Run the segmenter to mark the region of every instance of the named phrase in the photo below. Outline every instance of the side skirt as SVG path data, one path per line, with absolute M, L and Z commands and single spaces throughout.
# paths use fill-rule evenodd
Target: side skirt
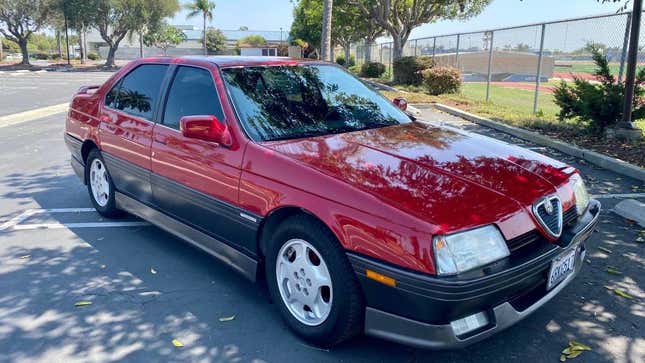
M 117 208 L 124 210 L 141 218 L 146 220 L 164 230 L 182 239 L 213 256 L 231 267 L 251 281 L 255 282 L 258 262 L 252 258 L 225 243 L 218 240 L 168 216 L 159 211 L 121 193 L 117 192 L 115 196 Z

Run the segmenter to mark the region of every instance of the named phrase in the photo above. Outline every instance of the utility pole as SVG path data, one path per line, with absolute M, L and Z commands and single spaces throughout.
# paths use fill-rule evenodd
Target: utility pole
M 629 139 L 641 138 L 641 132 L 635 128 L 632 122 L 632 112 L 634 92 L 635 85 L 636 67 L 638 55 L 638 48 L 640 28 L 642 8 L 642 0 L 633 0 L 633 10 L 631 16 L 631 26 L 627 65 L 625 83 L 625 89 L 623 113 L 623 119 L 617 126 L 617 136 Z

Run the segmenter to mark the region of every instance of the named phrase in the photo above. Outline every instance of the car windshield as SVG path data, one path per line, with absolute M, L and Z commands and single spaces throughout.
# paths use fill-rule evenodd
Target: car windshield
M 373 91 L 353 76 L 338 67 L 329 65 L 302 65 L 300 66 L 279 66 L 223 68 L 223 77 L 245 129 L 251 138 L 257 141 L 266 141 L 291 139 L 347 132 L 396 125 L 410 122 L 410 118 L 385 98 Z

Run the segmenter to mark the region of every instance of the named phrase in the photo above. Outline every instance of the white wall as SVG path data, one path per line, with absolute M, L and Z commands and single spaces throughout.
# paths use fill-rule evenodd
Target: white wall
M 240 51 L 240 55 L 243 56 L 262 56 L 262 48 L 241 48 Z

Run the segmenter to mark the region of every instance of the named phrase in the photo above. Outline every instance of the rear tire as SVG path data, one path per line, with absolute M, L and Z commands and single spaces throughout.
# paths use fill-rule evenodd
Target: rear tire
M 265 269 L 268 289 L 283 318 L 291 330 L 308 342 L 323 347 L 330 347 L 347 340 L 362 332 L 364 317 L 364 298 L 356 276 L 347 258 L 344 250 L 330 231 L 320 222 L 306 215 L 296 215 L 284 221 L 270 238 L 267 245 Z
M 123 212 L 116 208 L 115 195 L 115 188 L 99 149 L 94 149 L 89 152 L 85 165 L 85 177 L 88 190 L 92 204 L 99 214 L 105 217 L 114 218 L 121 216 Z

